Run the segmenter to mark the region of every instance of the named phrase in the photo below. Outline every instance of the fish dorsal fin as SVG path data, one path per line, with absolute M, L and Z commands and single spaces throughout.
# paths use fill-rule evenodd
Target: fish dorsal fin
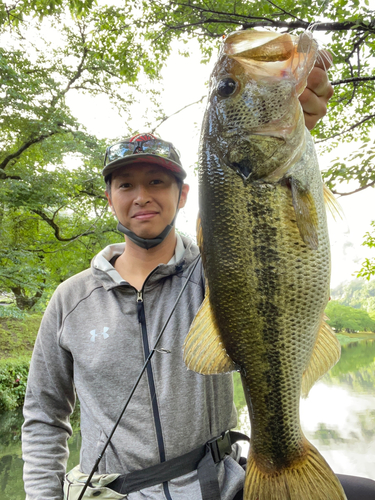
M 327 209 L 330 213 L 336 222 L 337 218 L 343 219 L 343 211 L 339 203 L 330 189 L 324 184 L 323 185 L 323 193 L 325 205 Z
M 208 287 L 205 298 L 191 326 L 185 341 L 183 356 L 185 363 L 190 370 L 206 375 L 211 374 L 227 373 L 237 369 L 237 365 L 231 360 L 224 347 L 209 301 Z
M 296 217 L 296 222 L 301 236 L 306 245 L 313 249 L 317 249 L 319 244 L 318 237 L 318 216 L 313 196 L 309 189 L 304 187 L 297 179 L 291 177 L 290 180 L 292 195 L 292 199 Z
M 337 363 L 340 358 L 341 351 L 341 347 L 339 342 L 330 326 L 325 322 L 328 318 L 324 315 L 321 324 L 316 343 L 308 366 L 303 375 L 301 391 L 302 397 L 307 397 L 310 390 L 317 380 L 327 372 Z

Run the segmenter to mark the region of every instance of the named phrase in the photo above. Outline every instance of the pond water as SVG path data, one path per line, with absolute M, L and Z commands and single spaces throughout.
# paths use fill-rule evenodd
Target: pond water
M 303 429 L 307 437 L 321 452 L 335 472 L 366 477 L 375 479 L 375 338 L 357 339 L 341 336 L 339 341 L 343 344 L 340 362 L 313 387 L 307 399 L 301 401 L 301 420 Z M 24 500 L 25 496 L 23 491 L 20 431 L 23 419 L 20 411 L 0 414 L 0 500 Z M 235 400 L 239 415 L 238 429 L 246 433 L 250 432 L 249 419 L 239 379 L 235 380 L 236 391 Z M 80 435 L 77 429 L 70 441 L 70 456 L 68 466 L 70 468 L 79 462 Z M 248 453 L 245 446 L 242 454 Z M 76 430 L 78 425 L 72 425 Z
M 307 438 L 312 442 L 325 458 L 333 470 L 337 473 L 367 477 L 375 480 L 375 336 L 359 340 L 339 335 L 342 346 L 342 352 L 340 362 L 319 381 L 312 388 L 307 399 L 301 399 L 300 411 L 302 428 Z M 248 414 L 239 380 L 236 384 L 236 405 L 239 412 L 239 423 L 238 428 L 245 433 L 250 433 L 250 426 Z M 244 445 L 243 454 L 246 454 L 247 450 Z

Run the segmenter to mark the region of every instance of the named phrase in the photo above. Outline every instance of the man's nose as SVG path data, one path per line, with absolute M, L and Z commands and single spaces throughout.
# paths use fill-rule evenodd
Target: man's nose
M 144 205 L 151 201 L 149 200 L 151 199 L 150 194 L 146 186 L 145 186 L 139 185 L 141 186 L 138 186 L 134 202 L 135 203 L 139 205 Z

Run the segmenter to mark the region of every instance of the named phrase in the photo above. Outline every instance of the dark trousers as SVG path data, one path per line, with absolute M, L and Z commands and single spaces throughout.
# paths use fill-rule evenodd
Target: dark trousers
M 340 481 L 342 485 L 348 500 L 375 500 L 375 481 L 367 478 L 345 475 L 337 474 L 337 476 Z M 233 500 L 243 500 L 243 491 L 240 491 Z

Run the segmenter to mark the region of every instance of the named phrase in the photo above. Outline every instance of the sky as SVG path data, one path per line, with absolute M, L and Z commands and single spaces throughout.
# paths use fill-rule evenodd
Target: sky
M 375 191 L 371 187 L 361 192 L 348 196 L 340 197 L 339 201 L 344 214 L 344 220 L 335 222 L 329 215 L 328 221 L 331 245 L 332 266 L 331 289 L 343 282 L 353 280 L 365 258 L 375 257 L 375 250 L 362 246 L 364 234 L 370 230 L 370 222 L 375 219 Z M 190 186 L 190 190 L 188 203 L 178 216 L 177 228 L 185 234 L 195 237 L 195 226 L 198 209 L 198 183 L 196 173 L 196 167 L 200 128 L 203 117 L 205 102 L 189 107 L 165 121 L 155 132 L 160 137 L 173 143 L 180 151 L 183 164 L 188 173 L 187 182 Z M 184 58 L 178 55 L 177 46 L 163 70 L 162 98 L 165 111 L 168 116 L 190 104 L 199 100 L 208 93 L 206 85 L 216 58 L 206 65 L 201 65 L 197 47 L 193 47 L 197 55 L 196 57 Z M 127 137 L 127 125 L 123 118 L 113 109 L 105 96 L 95 98 L 78 96 L 74 99 L 70 97 L 69 103 L 76 117 L 87 127 L 88 131 L 100 138 L 119 137 Z M 134 109 L 132 124 L 142 132 L 147 132 L 143 116 L 147 101 Z M 328 168 L 330 157 L 319 156 L 320 169 Z M 344 192 L 353 190 L 354 185 L 341 185 L 339 191 Z M 340 152 L 348 152 L 354 145 L 348 144 L 340 148 Z M 335 151 L 330 158 L 341 156 Z M 181 45 L 182 50 L 187 47 Z

